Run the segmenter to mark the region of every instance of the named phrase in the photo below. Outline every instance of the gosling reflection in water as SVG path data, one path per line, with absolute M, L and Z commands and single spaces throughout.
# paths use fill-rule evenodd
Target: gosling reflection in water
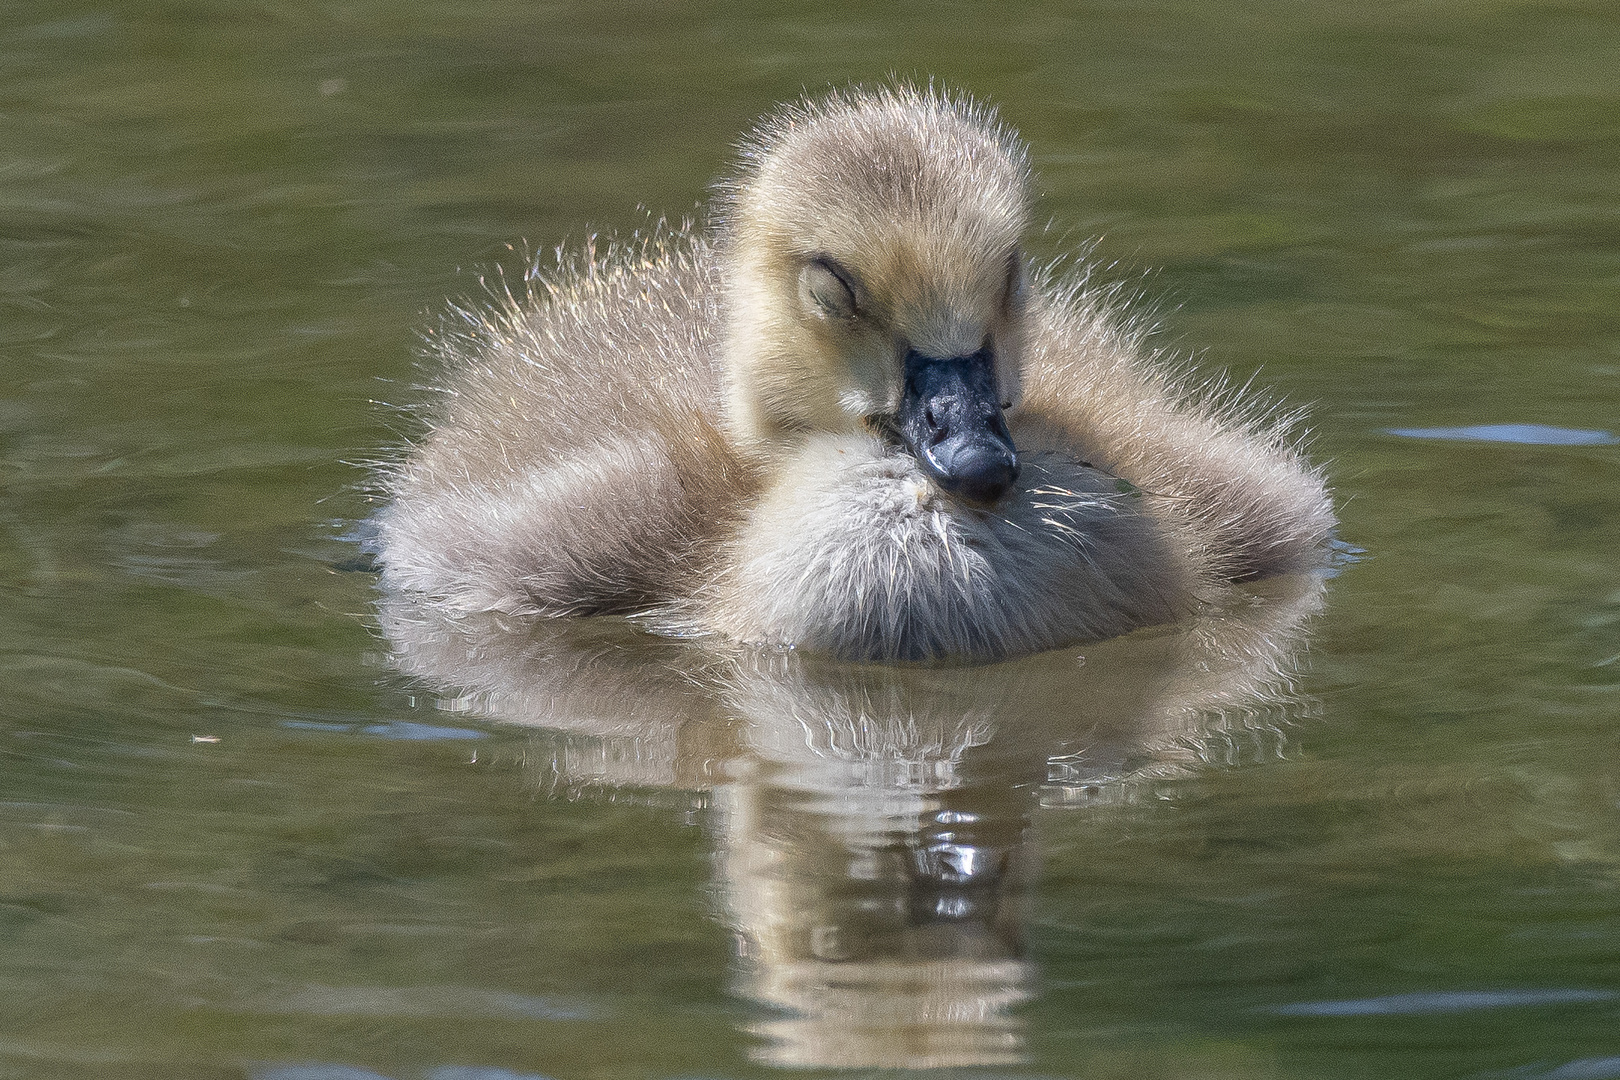
M 945 672 L 845 667 L 781 655 L 740 660 L 722 694 L 725 708 L 743 720 L 750 753 L 733 764 L 733 782 L 714 789 L 722 828 L 721 891 L 744 958 L 741 992 L 774 1008 L 776 1015 L 753 1026 L 764 1038 L 758 1056 L 777 1065 L 911 1067 L 1018 1062 L 1022 1056 L 1018 1023 L 1008 1010 L 1031 992 L 1024 938 L 1032 846 L 1027 839 L 1042 759 L 996 730 L 1010 684 L 994 669 Z
M 553 780 L 573 788 L 703 792 L 713 817 L 721 917 L 735 930 L 741 962 L 738 990 L 765 1008 L 751 1024 L 758 1060 L 778 1066 L 904 1068 L 1013 1064 L 1025 1060 L 1021 1020 L 1013 1008 L 1037 989 L 1024 937 L 1038 860 L 1030 826 L 1037 812 L 1129 797 L 1145 784 L 1231 753 L 1299 708 L 1288 677 L 1323 588 L 1320 577 L 1302 574 L 1232 591 L 1188 625 L 1067 650 L 990 666 L 962 668 L 860 666 L 780 651 L 723 650 L 648 637 L 619 622 L 566 620 L 517 625 L 498 617 L 453 621 L 397 597 L 384 602 L 380 615 L 400 669 L 473 714 L 548 730 Z

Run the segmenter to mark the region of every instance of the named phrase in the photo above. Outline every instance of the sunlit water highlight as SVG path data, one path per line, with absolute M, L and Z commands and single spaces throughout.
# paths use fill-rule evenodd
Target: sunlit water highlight
M 1577 430 L 1537 424 L 1495 424 L 1447 428 L 1392 428 L 1389 433 L 1407 438 L 1512 443 L 1531 445 L 1564 445 L 1568 446 L 1607 445 L 1620 441 L 1608 431 L 1594 430 Z

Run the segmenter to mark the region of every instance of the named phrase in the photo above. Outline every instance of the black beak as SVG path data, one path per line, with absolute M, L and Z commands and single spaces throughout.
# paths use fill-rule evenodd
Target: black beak
M 992 506 L 1010 491 L 1019 474 L 1015 449 L 1002 412 L 991 353 L 987 348 L 970 355 L 944 359 L 925 356 L 912 349 L 906 356 L 904 389 L 897 419 L 898 431 L 928 475 L 947 493 L 974 505 Z

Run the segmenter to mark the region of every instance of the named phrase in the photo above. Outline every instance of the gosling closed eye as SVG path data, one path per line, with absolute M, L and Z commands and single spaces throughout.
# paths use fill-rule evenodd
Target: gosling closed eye
M 1021 310 L 1027 298 L 1029 286 L 1027 270 L 1023 261 L 1021 250 L 1015 247 L 1008 255 L 1008 279 L 1003 298 L 1003 309 L 1009 313 L 1015 313 Z
M 852 319 L 859 313 L 859 307 L 853 286 L 849 280 L 826 259 L 818 259 L 807 262 L 800 274 L 800 298 L 806 309 L 825 318 L 836 319 Z

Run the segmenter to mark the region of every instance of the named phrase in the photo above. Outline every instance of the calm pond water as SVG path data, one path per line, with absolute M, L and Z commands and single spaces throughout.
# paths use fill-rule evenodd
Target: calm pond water
M 0 1077 L 241 1078 L 260 1080 L 734 1080 L 801 1068 L 916 1068 L 966 1078 L 1620 1077 L 1620 181 L 1620 8 L 1601 2 L 1237 3 L 1148 0 L 1045 6 L 460 3 L 19 3 L 0 11 Z M 386 452 L 409 422 L 374 402 L 412 402 L 414 334 L 524 241 L 538 248 L 692 211 L 750 119 L 799 92 L 894 73 L 937 78 L 995 100 L 1035 147 L 1052 255 L 1094 236 L 1103 270 L 1158 311 L 1162 344 L 1309 403 L 1354 557 L 1328 582 L 1280 582 L 1191 626 L 975 672 L 867 671 L 643 641 L 615 626 L 445 626 L 384 606 L 348 535 L 369 512 L 358 464 Z

